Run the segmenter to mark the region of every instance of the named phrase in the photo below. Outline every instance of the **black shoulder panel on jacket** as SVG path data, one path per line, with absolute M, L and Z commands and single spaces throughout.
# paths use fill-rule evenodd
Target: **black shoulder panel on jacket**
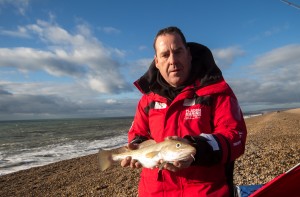
M 207 106 L 211 106 L 212 104 L 212 97 L 210 96 L 198 96 L 197 98 L 196 96 L 196 100 L 195 103 L 198 104 L 204 105 Z

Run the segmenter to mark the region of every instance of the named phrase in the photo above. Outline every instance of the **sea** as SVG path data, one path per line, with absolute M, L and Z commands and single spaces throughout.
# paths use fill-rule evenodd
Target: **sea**
M 64 160 L 96 153 L 101 149 L 110 149 L 124 145 L 127 143 L 127 133 L 133 121 L 133 117 L 123 117 L 119 118 L 75 119 L 43 120 L 28 120 L 0 121 L 0 176 L 15 172 Z
M 110 149 L 122 146 L 127 144 L 127 133 L 133 121 L 133 117 L 116 117 L 114 118 L 75 119 L 36 120 L 22 120 L 0 121 L 0 176 L 34 167 L 41 166 L 60 161 L 96 153 L 101 149 Z M 261 115 L 261 113 L 251 113 L 244 116 L 246 118 L 254 116 Z

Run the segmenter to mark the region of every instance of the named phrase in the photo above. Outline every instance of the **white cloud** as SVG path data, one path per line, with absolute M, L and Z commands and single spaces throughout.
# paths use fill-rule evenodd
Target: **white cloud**
M 129 67 L 131 68 L 129 73 L 131 77 L 132 78 L 136 80 L 137 79 L 143 75 L 148 69 L 150 65 L 153 60 L 153 58 L 142 58 L 144 59 L 139 59 L 135 61 L 131 62 Z
M 136 99 L 126 99 L 118 96 L 110 95 L 111 99 L 101 99 L 97 93 L 87 88 L 81 84 L 71 83 L 45 82 L 33 82 L 27 83 L 4 81 L 0 81 L 0 120 L 19 119 L 51 118 L 70 117 L 92 117 L 115 116 L 128 116 L 133 115 L 136 103 Z M 111 105 L 113 104 L 118 104 L 117 108 Z
M 146 50 L 149 48 L 147 46 L 143 45 L 142 45 L 137 48 L 141 51 Z
M 212 50 L 212 52 L 214 56 L 216 62 L 219 67 L 220 65 L 220 68 L 228 68 L 234 61 L 237 58 L 244 55 L 245 54 L 244 50 L 237 46 L 231 46 L 231 47 L 219 49 Z
M 139 59 L 134 62 L 134 63 L 137 67 L 137 69 L 142 70 L 140 69 L 145 70 L 146 70 L 148 69 L 150 65 L 153 60 L 153 58 L 142 58 L 144 59 Z
M 281 71 L 280 72 L 288 71 L 292 74 L 293 73 L 300 73 L 298 72 L 291 72 L 291 71 L 296 69 L 299 68 L 300 56 L 299 57 L 300 51 L 300 45 L 295 44 L 293 45 L 289 45 L 279 48 L 273 50 L 257 58 L 255 62 L 251 67 L 253 68 L 261 74 L 264 74 L 266 70 L 267 71 L 269 72 L 265 74 Z
M 123 58 L 127 54 L 124 50 L 102 45 L 101 41 L 96 38 L 88 25 L 83 23 L 79 24 L 73 32 L 71 32 L 60 26 L 53 21 L 49 22 L 38 20 L 36 23 L 18 27 L 15 31 L 0 29 L 2 35 L 12 36 L 18 39 L 34 39 L 38 42 L 44 44 L 43 48 L 16 47 L 12 48 L 0 48 L 0 69 L 0 76 L 5 76 L 0 83 L 0 119 L 16 119 L 38 118 L 45 117 L 49 118 L 70 117 L 123 116 L 133 115 L 135 109 L 136 99 L 123 99 L 116 95 L 128 92 L 133 90 L 132 82 L 127 82 L 123 75 L 124 70 L 129 73 L 128 65 L 124 65 L 117 61 L 116 58 Z M 40 81 L 30 81 L 35 72 L 43 73 L 47 78 Z M 118 108 L 111 108 L 106 104 L 115 104 L 118 103 Z M 102 99 L 100 98 L 110 95 L 111 99 Z M 57 78 L 57 81 L 49 81 Z
M 300 47 L 299 43 L 294 45 L 289 45 L 279 48 L 273 50 L 264 54 L 257 58 L 254 64 L 248 66 L 244 69 L 243 78 L 238 78 L 236 75 L 235 79 L 231 79 L 230 82 L 239 98 L 240 102 L 245 104 L 247 103 L 275 107 L 281 106 L 290 107 L 299 107 L 300 105 L 300 56 Z
M 104 93 L 119 93 L 119 92 L 131 90 L 131 86 L 125 80 L 120 71 L 121 64 L 113 59 L 113 56 L 122 57 L 126 54 L 123 50 L 111 48 L 105 48 L 98 39 L 93 36 L 89 28 L 83 24 L 77 25 L 77 32 L 71 33 L 65 29 L 54 23 L 49 23 L 38 19 L 37 23 L 21 27 L 26 34 L 32 37 L 37 37 L 46 44 L 46 49 L 37 49 L 21 47 L 11 48 L 0 48 L 0 66 L 13 67 L 23 71 L 29 72 L 37 70 L 42 71 L 54 76 L 69 76 L 83 83 L 88 82 L 91 89 Z
M 113 27 L 100 27 L 99 29 L 104 32 L 108 34 L 118 34 L 122 32 L 118 29 Z
M 4 30 L 0 28 L 0 34 L 3 35 L 14 37 L 26 38 L 30 38 L 30 35 L 28 33 L 26 28 L 22 27 L 18 27 L 16 31 L 6 30 Z
M 7 6 L 7 5 L 10 6 L 10 5 L 14 7 L 19 14 L 24 15 L 26 14 L 26 11 L 29 5 L 30 1 L 31 0 L 0 0 L 0 9 L 2 9 L 2 7 Z
M 116 104 L 117 102 L 117 100 L 113 99 L 108 99 L 107 98 L 106 103 L 111 104 Z

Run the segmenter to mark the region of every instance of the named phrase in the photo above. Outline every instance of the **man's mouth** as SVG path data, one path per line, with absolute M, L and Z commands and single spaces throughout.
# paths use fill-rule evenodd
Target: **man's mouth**
M 182 69 L 175 69 L 170 72 L 178 72 Z

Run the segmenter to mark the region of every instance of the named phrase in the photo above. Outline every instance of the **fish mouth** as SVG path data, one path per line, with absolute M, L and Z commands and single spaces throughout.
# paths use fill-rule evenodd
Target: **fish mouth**
M 184 161 L 188 160 L 192 157 L 195 162 L 195 157 L 196 151 L 192 151 L 188 154 L 186 154 L 186 155 L 181 157 L 180 160 Z

